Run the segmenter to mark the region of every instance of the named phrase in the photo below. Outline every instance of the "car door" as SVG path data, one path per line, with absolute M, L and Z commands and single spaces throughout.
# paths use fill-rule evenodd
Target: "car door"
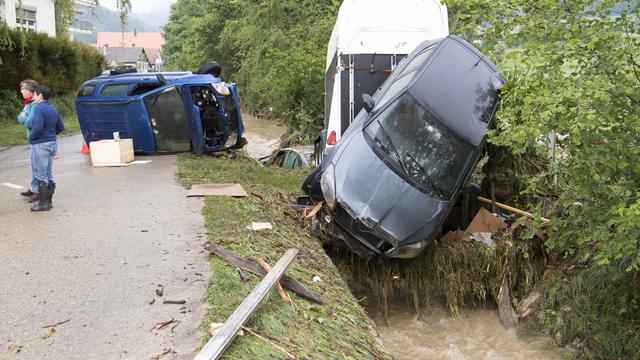
M 179 91 L 178 87 L 171 87 L 161 91 L 150 94 L 144 97 L 144 103 L 147 109 L 155 138 L 157 152 L 186 152 L 190 151 L 190 139 L 188 123 L 188 116 L 185 110 Z

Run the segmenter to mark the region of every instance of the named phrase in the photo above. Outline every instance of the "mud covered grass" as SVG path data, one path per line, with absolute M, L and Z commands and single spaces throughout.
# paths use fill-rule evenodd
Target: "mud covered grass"
M 19 124 L 16 119 L 0 119 L 0 146 L 4 146 L 22 144 L 28 143 L 27 135 L 27 131 L 24 125 Z M 65 125 L 65 130 L 62 134 L 62 136 L 74 135 L 80 132 L 80 126 L 76 114 L 71 114 L 73 115 L 62 116 L 62 119 Z
M 208 239 L 238 255 L 263 257 L 273 266 L 289 247 L 297 247 L 300 252 L 286 273 L 299 280 L 323 299 L 324 305 L 313 304 L 287 290 L 295 306 L 282 303 L 275 289 L 249 320 L 246 326 L 301 359 L 392 359 L 378 344 L 373 337 L 374 325 L 352 294 L 316 239 L 295 218 L 297 213 L 288 206 L 290 196 L 300 194 L 300 185 L 308 172 L 304 170 L 295 171 L 276 168 L 263 168 L 241 154 L 234 160 L 204 156 L 180 155 L 178 162 L 178 178 L 187 189 L 194 183 L 240 183 L 247 192 L 258 194 L 262 199 L 255 196 L 244 198 L 207 197 L 203 211 Z M 203 344 L 210 338 L 208 327 L 211 322 L 224 322 L 262 278 L 249 274 L 251 281 L 241 281 L 236 267 L 215 256 L 210 256 L 212 272 L 208 287 L 206 314 L 202 324 Z M 252 335 L 247 334 L 236 338 L 223 357 L 230 359 L 284 359 L 285 354 L 266 342 Z M 275 228 L 271 231 L 255 232 L 246 229 L 251 222 L 271 222 Z M 319 275 L 321 282 L 312 282 L 313 275 Z
M 356 257 L 349 257 L 349 262 L 341 266 L 341 270 L 348 274 L 348 282 L 356 289 L 373 295 L 373 303 L 378 305 L 383 314 L 387 316 L 388 304 L 395 302 L 405 302 L 412 307 L 418 316 L 423 316 L 423 308 L 427 311 L 430 301 L 445 301 L 453 317 L 459 317 L 461 308 L 468 306 L 475 306 L 487 303 L 497 303 L 498 296 L 503 279 L 507 279 L 512 296 L 518 298 L 526 296 L 541 278 L 544 271 L 544 256 L 541 243 L 533 241 L 522 241 L 513 239 L 510 234 L 495 240 L 493 247 L 475 242 L 461 241 L 448 245 L 433 244 L 425 252 L 410 263 L 394 261 L 390 262 L 371 261 L 367 263 Z

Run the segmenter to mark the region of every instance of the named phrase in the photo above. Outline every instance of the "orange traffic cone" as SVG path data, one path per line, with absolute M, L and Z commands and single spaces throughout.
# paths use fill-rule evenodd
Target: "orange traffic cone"
M 82 149 L 81 147 L 81 153 L 85 154 L 89 154 L 90 153 L 90 149 L 89 147 L 83 139 Z

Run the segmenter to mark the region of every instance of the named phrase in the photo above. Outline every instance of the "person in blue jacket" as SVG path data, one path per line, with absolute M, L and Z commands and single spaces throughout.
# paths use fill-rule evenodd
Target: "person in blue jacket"
M 50 90 L 45 86 L 37 86 L 34 91 L 34 95 L 37 105 L 32 111 L 31 116 L 31 129 L 29 132 L 29 141 L 32 147 L 33 158 L 34 176 L 36 176 L 39 195 L 39 202 L 30 208 L 33 211 L 47 211 L 51 209 L 52 205 L 52 197 L 56 186 L 52 174 L 53 159 L 57 152 L 57 145 L 56 136 L 64 130 L 64 125 L 56 108 L 48 101 L 51 95 Z
M 25 126 L 27 130 L 27 134 L 31 127 L 29 120 L 29 116 L 36 103 L 33 97 L 33 91 L 38 84 L 35 80 L 25 79 L 20 84 L 20 91 L 24 101 L 24 107 L 17 117 L 17 121 L 21 124 Z M 33 173 L 33 162 L 31 158 L 32 177 L 29 189 L 26 191 L 19 193 L 23 196 L 28 197 L 33 201 L 38 201 L 38 196 L 37 181 Z

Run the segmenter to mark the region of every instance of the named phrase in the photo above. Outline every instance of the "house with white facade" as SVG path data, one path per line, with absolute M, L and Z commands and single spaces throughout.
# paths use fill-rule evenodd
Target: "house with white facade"
M 54 0 L 5 0 L 4 5 L 0 5 L 0 18 L 6 22 L 9 27 L 21 29 L 26 31 L 41 32 L 47 33 L 50 36 L 56 36 L 55 13 Z M 91 23 L 81 21 L 74 19 L 70 24 L 68 30 L 70 35 L 81 33 L 91 33 L 92 29 Z M 74 3 L 74 14 L 80 14 L 90 10 L 91 2 L 86 0 L 76 0 Z
M 56 36 L 55 17 L 54 0 L 21 0 L 5 0 L 4 6 L 0 6 L 0 17 L 7 23 L 9 27 L 22 29 L 26 31 L 44 32 L 52 36 Z

